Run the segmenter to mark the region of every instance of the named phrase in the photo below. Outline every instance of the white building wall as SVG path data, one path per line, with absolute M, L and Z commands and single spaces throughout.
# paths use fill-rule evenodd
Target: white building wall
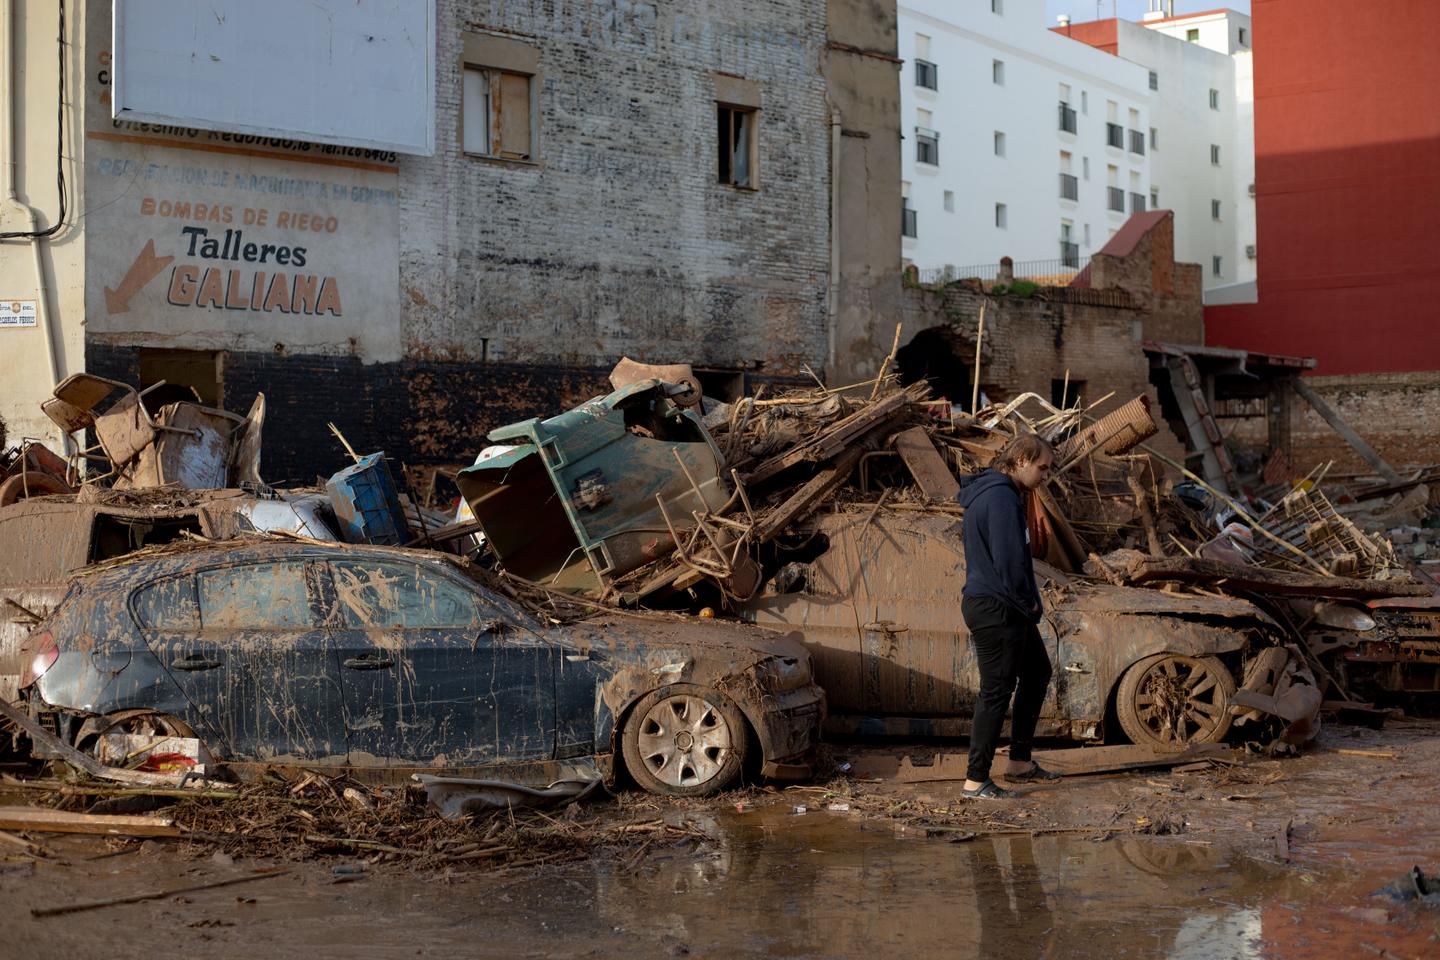
M 1069 221 L 1082 258 L 1098 250 L 1129 215 L 1131 188 L 1148 199 L 1150 180 L 1148 156 L 1106 146 L 1107 108 L 1112 103 L 1119 123 L 1145 133 L 1151 122 L 1145 69 L 1047 30 L 1042 0 L 1002 0 L 997 14 L 988 0 L 912 0 L 898 7 L 903 136 L 902 167 L 911 207 L 916 211 L 917 238 L 902 241 L 903 258 L 921 269 L 990 265 L 1007 255 L 1018 261 L 1059 259 L 1062 221 Z M 917 163 L 915 135 L 923 110 L 930 113 L 930 126 L 939 133 L 939 164 Z M 938 89 L 932 92 L 916 85 L 917 36 L 929 38 L 929 60 L 938 67 Z M 1060 199 L 1061 151 L 1069 152 L 1072 172 L 1079 179 L 1077 201 Z M 1115 166 L 1117 184 L 1126 191 L 1125 214 L 1107 211 L 1107 167 Z M 1074 135 L 1059 130 L 1059 106 L 1063 84 L 1067 85 L 1077 121 Z M 994 133 L 1005 135 L 1005 156 L 995 156 Z M 1005 204 L 1006 226 L 995 225 L 995 204 Z M 992 74 L 995 60 L 1003 62 L 1004 82 L 996 85 Z
M 1151 153 L 1152 186 L 1158 191 L 1158 207 L 1175 212 L 1175 252 L 1177 260 L 1202 265 L 1205 288 L 1238 282 L 1246 269 L 1253 277 L 1253 262 L 1245 260 L 1240 228 L 1247 219 L 1252 224 L 1249 243 L 1253 243 L 1253 202 L 1248 196 L 1246 175 L 1253 179 L 1253 131 L 1247 142 L 1238 135 L 1242 125 L 1253 130 L 1253 97 L 1247 93 L 1244 99 L 1249 105 L 1243 125 L 1235 59 L 1201 43 L 1186 42 L 1163 30 L 1123 20 L 1117 23 L 1118 56 L 1157 74 L 1157 89 L 1151 92 L 1153 121 L 1158 145 Z M 1187 20 L 1180 20 L 1175 28 L 1183 39 Z M 1218 164 L 1212 160 L 1212 147 L 1219 147 Z M 1220 272 L 1216 274 L 1214 257 L 1220 257 Z M 1213 203 L 1219 202 L 1219 217 L 1214 216 Z

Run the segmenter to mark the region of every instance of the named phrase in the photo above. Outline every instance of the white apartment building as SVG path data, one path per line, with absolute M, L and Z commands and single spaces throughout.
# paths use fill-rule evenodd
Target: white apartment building
M 1150 181 L 1146 136 L 1151 123 L 1146 69 L 1045 29 L 1043 0 L 911 0 L 898 6 L 899 54 L 906 62 L 902 74 L 902 195 L 905 208 L 902 257 L 923 271 L 994 264 L 1007 255 L 1018 261 L 1052 261 L 1074 265 L 1103 246 L 1129 215 L 1148 205 Z
M 1203 265 L 1206 291 L 1227 287 L 1231 294 L 1253 284 L 1256 274 L 1254 109 L 1250 17 L 1235 11 L 1223 10 L 1193 15 L 1165 18 L 1153 13 L 1143 22 L 1115 21 L 1116 55 L 1141 65 L 1154 74 L 1151 92 L 1152 140 L 1150 153 L 1152 202 L 1175 212 L 1175 246 L 1177 259 Z
M 1229 11 L 1188 17 L 1076 24 L 1073 38 L 1048 28 L 1042 0 L 909 0 L 899 5 L 902 117 L 903 257 L 922 271 L 987 266 L 1008 255 L 1016 261 L 1060 261 L 1038 271 L 1058 273 L 1100 249 L 1131 213 L 1158 207 L 1176 211 L 1176 258 L 1202 264 L 1207 288 L 1253 279 L 1254 209 L 1248 186 L 1253 182 L 1253 110 L 1249 79 L 1249 18 Z

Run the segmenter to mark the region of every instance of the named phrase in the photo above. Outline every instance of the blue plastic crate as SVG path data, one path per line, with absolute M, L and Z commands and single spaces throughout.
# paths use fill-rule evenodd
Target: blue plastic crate
M 346 542 L 385 545 L 402 545 L 410 539 L 407 521 L 383 452 L 363 456 L 353 465 L 334 474 L 327 482 L 326 487 L 335 514 L 340 525 L 340 534 Z

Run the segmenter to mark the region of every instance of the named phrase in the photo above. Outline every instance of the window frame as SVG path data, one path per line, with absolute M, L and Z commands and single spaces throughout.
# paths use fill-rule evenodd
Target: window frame
M 916 56 L 915 61 L 915 86 L 922 89 L 938 92 L 938 65 L 934 62 Z M 929 82 L 924 82 L 928 78 Z
M 917 126 L 915 127 L 916 149 L 916 163 L 939 167 L 939 132 L 929 128 Z M 932 155 L 930 159 L 922 158 L 922 149 L 928 144 Z
M 752 192 L 760 190 L 758 163 L 759 159 L 758 142 L 760 108 L 755 106 L 735 104 L 717 100 L 715 104 L 716 110 L 716 157 L 717 161 L 716 176 L 719 184 L 738 190 Z M 748 138 L 745 144 L 748 177 L 745 182 L 737 182 L 734 176 L 733 162 L 734 150 L 723 153 L 720 139 L 722 124 L 727 132 L 727 141 L 733 145 L 734 137 L 733 121 L 737 117 L 744 117 L 748 122 Z M 727 113 L 730 122 L 726 124 Z
M 996 229 L 1008 229 L 1008 205 L 1002 202 L 996 202 L 994 205 L 994 220 Z
M 534 166 L 541 164 L 541 114 L 538 95 L 542 78 L 539 47 L 515 39 L 477 33 L 464 33 L 462 37 L 462 52 L 460 58 L 460 104 L 457 133 L 459 150 L 464 157 L 495 163 Z M 525 82 L 527 149 L 506 149 L 504 131 L 506 77 L 523 78 Z M 473 73 L 482 76 L 486 92 L 484 109 L 486 126 L 485 149 L 481 151 L 470 149 L 467 143 L 468 81 Z
M 992 59 L 992 85 L 1005 86 L 1005 61 L 998 59 Z

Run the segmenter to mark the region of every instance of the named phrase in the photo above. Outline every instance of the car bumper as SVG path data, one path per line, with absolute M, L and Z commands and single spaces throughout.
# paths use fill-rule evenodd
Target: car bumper
M 763 711 L 753 720 L 763 748 L 762 775 L 778 779 L 803 779 L 810 775 L 811 769 L 807 760 L 817 741 L 821 724 L 825 716 L 825 695 L 820 686 L 811 683 L 792 691 L 766 698 Z

